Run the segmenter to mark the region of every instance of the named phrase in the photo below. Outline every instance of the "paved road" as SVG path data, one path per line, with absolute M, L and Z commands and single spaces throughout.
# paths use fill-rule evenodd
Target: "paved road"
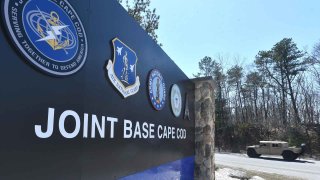
M 291 162 L 283 161 L 282 157 L 270 156 L 263 156 L 259 158 L 248 158 L 247 155 L 237 154 L 219 154 L 215 153 L 215 160 L 216 164 L 226 166 L 239 168 L 256 171 L 260 171 L 270 173 L 274 173 L 289 176 L 299 177 L 300 178 L 314 180 L 320 180 L 320 161 L 308 160 L 302 159 Z

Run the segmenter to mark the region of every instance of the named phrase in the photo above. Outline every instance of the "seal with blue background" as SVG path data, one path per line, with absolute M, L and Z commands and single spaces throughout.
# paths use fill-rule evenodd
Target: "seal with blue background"
M 153 107 L 158 111 L 163 109 L 165 104 L 166 98 L 166 92 L 165 83 L 162 75 L 159 70 L 155 69 L 152 69 L 149 75 L 148 85 L 149 93 L 149 97 Z
M 79 17 L 76 12 L 67 0 L 5 0 L 4 9 L 4 16 L 8 30 L 15 44 L 21 52 L 31 63 L 41 70 L 49 74 L 59 76 L 71 75 L 81 69 L 85 62 L 86 61 L 88 48 L 85 30 Z
M 106 68 L 108 72 L 108 76 L 111 82 L 117 90 L 121 93 L 124 98 L 126 98 L 135 94 L 139 91 L 140 83 L 139 76 L 137 76 L 137 71 L 136 73 L 138 58 L 134 50 L 133 50 L 127 45 L 119 39 L 115 37 L 112 41 L 113 49 L 114 50 L 113 55 L 114 53 L 113 62 L 112 60 L 108 60 Z

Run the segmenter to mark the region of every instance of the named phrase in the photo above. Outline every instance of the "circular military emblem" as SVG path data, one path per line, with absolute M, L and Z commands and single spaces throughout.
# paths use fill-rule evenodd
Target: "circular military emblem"
M 87 55 L 88 48 L 86 34 L 80 19 L 75 11 L 67 0 L 5 0 L 4 9 L 6 24 L 11 36 L 18 48 L 29 61 L 34 65 L 47 73 L 60 76 L 69 75 L 75 73 L 84 65 Z
M 172 111 L 175 116 L 175 117 L 179 117 L 181 113 L 182 105 L 182 99 L 180 90 L 178 86 L 179 85 L 174 84 L 171 89 L 171 105 Z
M 156 110 L 162 110 L 165 104 L 166 96 L 166 92 L 165 83 L 163 77 L 160 72 L 156 69 L 153 69 L 150 73 L 148 83 L 149 95 L 151 102 L 153 106 Z

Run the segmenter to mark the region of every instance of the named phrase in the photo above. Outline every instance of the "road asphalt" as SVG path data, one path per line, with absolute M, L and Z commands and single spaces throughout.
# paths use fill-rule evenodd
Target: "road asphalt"
M 262 156 L 259 158 L 250 158 L 246 155 L 242 154 L 225 154 L 215 153 L 215 160 L 216 164 L 231 167 L 263 172 L 270 173 L 280 174 L 282 175 L 295 177 L 312 180 L 320 180 L 320 161 L 302 159 L 298 159 L 292 162 L 284 161 L 281 156 Z

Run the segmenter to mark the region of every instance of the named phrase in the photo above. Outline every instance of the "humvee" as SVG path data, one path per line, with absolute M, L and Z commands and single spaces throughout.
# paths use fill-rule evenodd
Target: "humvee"
M 296 159 L 305 152 L 305 144 L 302 144 L 301 147 L 288 147 L 288 143 L 283 141 L 260 141 L 260 143 L 259 145 L 247 146 L 247 155 L 252 158 L 256 158 L 261 156 L 262 155 L 282 155 L 283 159 L 288 161 L 292 161 Z

